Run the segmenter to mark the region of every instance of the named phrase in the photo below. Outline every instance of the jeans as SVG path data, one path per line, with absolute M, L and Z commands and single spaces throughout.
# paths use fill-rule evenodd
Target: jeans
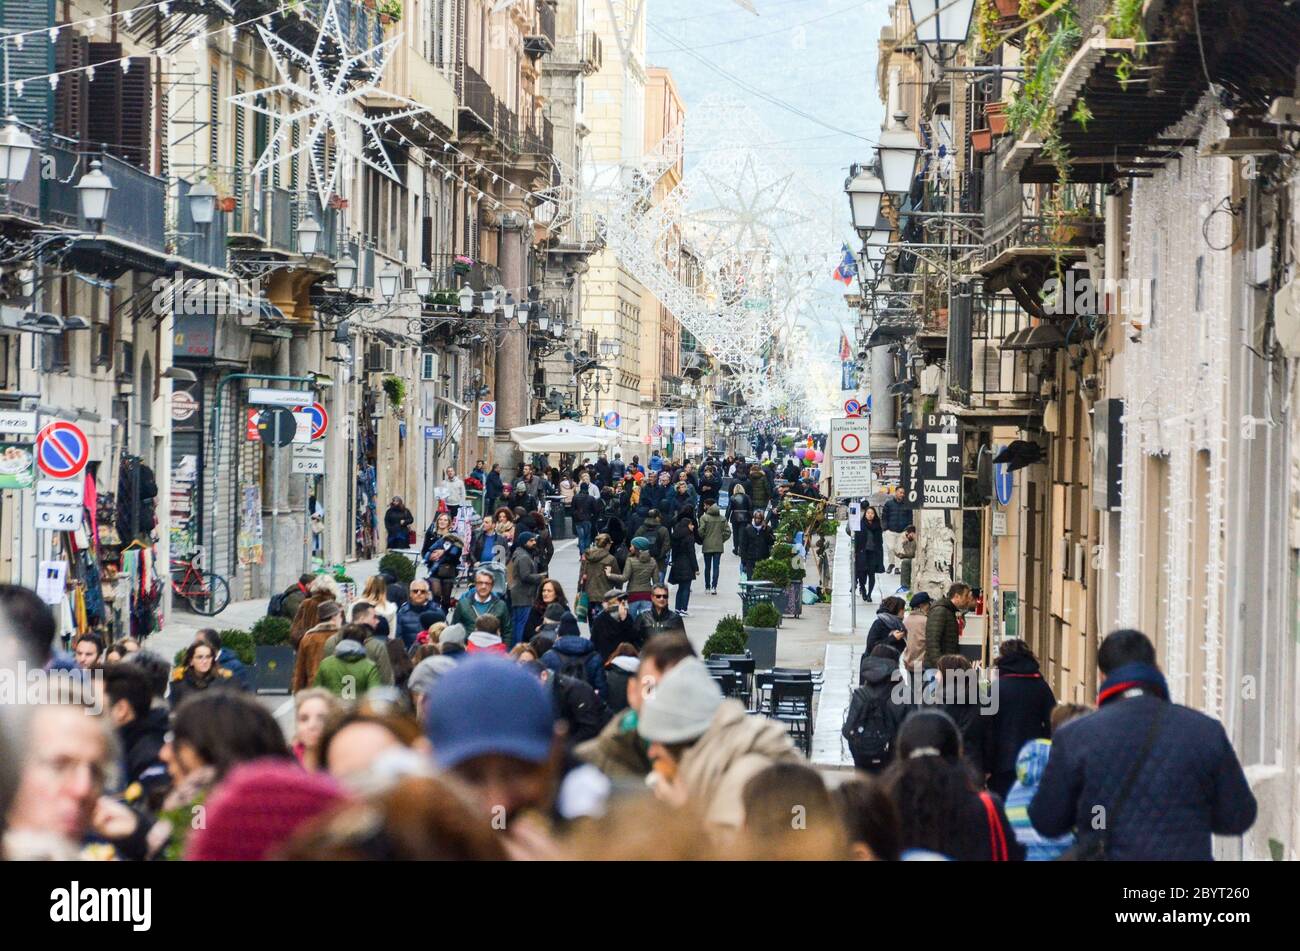
M 628 609 L 629 617 L 633 619 L 646 612 L 651 609 L 651 601 L 633 601 L 629 602 Z
M 592 523 L 589 521 L 581 521 L 573 523 L 577 539 L 577 546 L 580 553 L 584 553 L 590 547 L 592 539 Z
M 531 606 L 524 606 L 511 608 L 511 613 L 513 636 L 513 640 L 509 647 L 522 642 L 527 621 L 531 610 Z
M 675 602 L 675 608 L 678 613 L 688 610 L 691 592 L 691 586 L 692 582 L 688 580 L 679 584 L 676 589 Z
M 706 590 L 716 590 L 719 579 L 721 552 L 703 552 L 704 566 L 704 575 Z

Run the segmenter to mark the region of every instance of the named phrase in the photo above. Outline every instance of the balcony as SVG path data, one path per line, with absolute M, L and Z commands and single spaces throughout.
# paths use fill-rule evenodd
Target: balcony
M 1037 379 L 1028 371 L 1026 351 L 1014 343 L 1036 328 L 1028 313 L 1008 294 L 988 294 L 979 283 L 962 285 L 954 300 L 954 309 L 948 325 L 947 344 L 947 398 L 956 407 L 972 411 L 970 415 L 986 416 L 1015 410 L 1022 421 L 1025 409 L 1036 402 L 1038 395 Z
M 554 7 L 544 0 L 539 0 L 536 4 L 536 18 L 523 39 L 525 53 L 532 58 L 537 58 L 554 50 L 556 36 Z
M 579 60 L 584 75 L 591 75 L 599 71 L 603 64 L 603 50 L 600 36 L 592 31 L 587 31 L 580 35 Z
M 176 248 L 181 256 L 200 265 L 225 270 L 227 265 L 227 215 L 218 210 L 214 211 L 212 222 L 206 225 L 197 225 L 191 217 L 188 196 L 192 186 L 189 182 L 182 180 L 178 184 Z
M 487 82 L 473 69 L 467 65 L 462 65 L 457 84 L 457 92 L 460 100 L 458 129 L 463 134 L 470 132 L 492 132 L 497 118 L 498 103 Z

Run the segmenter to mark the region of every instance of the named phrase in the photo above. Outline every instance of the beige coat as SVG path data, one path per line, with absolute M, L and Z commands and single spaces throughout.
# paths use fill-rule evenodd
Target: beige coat
M 691 798 L 701 809 L 708 825 L 739 829 L 743 823 L 744 813 L 741 795 L 747 781 L 772 763 L 782 761 L 803 762 L 783 724 L 767 718 L 748 715 L 742 704 L 729 698 L 723 701 L 706 732 L 685 752 L 679 765 L 678 778 L 685 786 Z
M 928 615 L 919 611 L 911 611 L 904 619 L 904 625 L 906 632 L 906 646 L 902 660 L 905 667 L 914 670 L 919 670 L 923 668 L 926 642 L 926 625 Z

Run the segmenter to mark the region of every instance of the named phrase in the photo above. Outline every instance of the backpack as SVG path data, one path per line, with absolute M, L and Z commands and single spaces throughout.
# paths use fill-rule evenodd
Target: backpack
M 287 592 L 280 592 L 270 597 L 267 608 L 267 615 L 271 617 L 278 617 L 282 615 Z
M 578 657 L 567 654 L 559 654 L 563 658 L 560 668 L 555 672 L 560 676 L 567 676 L 579 681 L 594 689 L 587 668 L 587 661 L 595 651 L 589 651 Z
M 885 708 L 886 697 L 875 696 L 865 688 L 859 688 L 855 692 L 841 733 L 847 741 L 856 767 L 863 768 L 878 768 L 885 765 L 892 751 L 894 733 L 888 721 Z

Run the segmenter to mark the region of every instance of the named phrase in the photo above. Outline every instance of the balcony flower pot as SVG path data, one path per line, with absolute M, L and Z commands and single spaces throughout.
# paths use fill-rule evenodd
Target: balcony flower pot
M 233 196 L 225 196 L 218 199 L 218 206 L 221 211 L 229 213 L 235 211 L 237 204 L 237 199 Z
M 980 129 L 970 131 L 970 138 L 972 149 L 976 154 L 985 154 L 991 152 L 992 146 L 993 132 L 989 129 Z
M 987 104 L 985 111 L 989 129 L 993 136 L 999 136 L 1005 134 L 1008 130 L 1008 121 L 1006 115 L 1006 102 L 998 101 Z
M 996 8 L 1000 18 L 1020 18 L 1020 0 L 994 0 L 994 4 Z
M 763 670 L 772 668 L 776 666 L 776 652 L 778 629 L 774 628 L 744 626 L 746 637 L 746 651 L 753 657 L 756 669 Z

